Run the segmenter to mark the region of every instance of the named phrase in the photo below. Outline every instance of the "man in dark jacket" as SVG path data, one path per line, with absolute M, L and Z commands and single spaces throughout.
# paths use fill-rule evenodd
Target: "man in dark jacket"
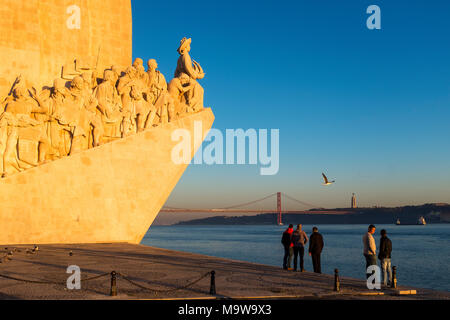
M 323 238 L 321 234 L 318 232 L 318 228 L 314 227 L 312 230 L 313 232 L 310 237 L 309 250 L 309 254 L 312 258 L 312 262 L 314 271 L 316 273 L 321 273 L 321 266 L 320 257 L 324 244 Z
M 290 224 L 288 229 L 286 229 L 283 233 L 281 243 L 282 243 L 284 248 L 283 269 L 288 270 L 292 270 L 291 267 L 292 258 L 293 254 L 293 245 L 292 240 L 293 226 L 294 225 Z
M 383 229 L 381 232 L 380 244 L 379 249 L 379 253 L 378 257 L 380 261 L 381 267 L 383 271 L 383 278 L 384 284 L 385 286 L 389 284 L 390 285 L 392 281 L 391 257 L 392 248 L 392 244 L 391 240 L 387 237 L 387 232 Z M 387 280 L 387 270 L 389 273 L 389 283 Z
M 297 256 L 300 256 L 300 271 L 303 272 L 305 271 L 304 266 L 304 247 L 307 242 L 308 242 L 308 238 L 306 234 L 302 229 L 302 225 L 298 224 L 296 229 L 292 234 L 292 239 L 294 255 L 294 271 L 297 271 Z

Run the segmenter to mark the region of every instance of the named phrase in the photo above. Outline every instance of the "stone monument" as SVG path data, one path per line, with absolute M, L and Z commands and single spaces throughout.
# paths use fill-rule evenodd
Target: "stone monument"
M 5 0 L 0 15 L 0 97 L 0 244 L 140 242 L 188 165 L 172 162 L 172 150 L 178 142 L 172 141 L 172 132 L 177 129 L 187 129 L 193 135 L 194 123 L 201 122 L 203 139 L 211 127 L 214 119 L 211 109 L 203 107 L 203 89 L 198 82 L 205 74 L 199 63 L 189 57 L 191 39 L 183 38 L 178 49 L 180 55 L 173 80 L 168 83 L 158 70 L 156 59 L 147 61 L 148 71 L 139 57 L 132 63 L 131 49 L 132 37 L 131 0 L 74 1 L 58 0 Z M 191 156 L 198 146 L 191 145 Z

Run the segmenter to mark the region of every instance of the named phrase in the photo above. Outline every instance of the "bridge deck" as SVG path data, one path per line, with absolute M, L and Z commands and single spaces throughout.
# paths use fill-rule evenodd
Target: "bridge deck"
M 244 213 L 265 214 L 270 213 L 277 214 L 276 210 L 255 210 L 223 209 L 170 209 L 164 208 L 160 210 L 160 212 L 177 213 Z M 354 213 L 356 212 L 351 211 L 329 211 L 325 210 L 309 211 L 287 210 L 282 210 L 281 213 L 284 214 L 315 214 L 319 215 L 321 214 L 344 215 Z

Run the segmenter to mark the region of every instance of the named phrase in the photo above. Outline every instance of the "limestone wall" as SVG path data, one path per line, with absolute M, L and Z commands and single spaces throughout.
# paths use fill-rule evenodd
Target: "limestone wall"
M 0 12 L 0 99 L 5 97 L 16 77 L 20 74 L 33 85 L 43 86 L 51 85 L 53 79 L 61 75 L 61 66 L 66 65 L 71 65 L 76 58 L 84 65 L 93 67 L 97 66 L 100 71 L 112 65 L 127 66 L 131 64 L 132 54 L 132 23 L 131 0 L 1 0 Z

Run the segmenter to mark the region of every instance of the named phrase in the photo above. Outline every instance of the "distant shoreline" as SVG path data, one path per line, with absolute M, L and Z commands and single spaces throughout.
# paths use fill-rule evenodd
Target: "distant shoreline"
M 283 224 L 296 224 L 299 220 L 304 224 L 368 224 L 372 223 L 377 224 L 395 224 L 398 218 L 400 221 L 400 225 L 418 225 L 417 221 L 422 215 L 428 224 L 445 223 L 450 223 L 450 204 L 426 204 L 419 206 L 408 206 L 392 208 L 362 208 L 350 209 L 346 208 L 330 209 L 320 209 L 322 211 L 344 211 L 348 213 L 344 214 L 328 214 L 324 213 L 318 214 L 313 212 L 320 210 L 318 209 L 312 209 L 307 213 L 297 214 L 293 213 L 287 214 L 283 214 Z M 278 215 L 274 212 L 249 216 L 217 216 L 178 222 L 173 225 L 272 225 L 276 223 Z

